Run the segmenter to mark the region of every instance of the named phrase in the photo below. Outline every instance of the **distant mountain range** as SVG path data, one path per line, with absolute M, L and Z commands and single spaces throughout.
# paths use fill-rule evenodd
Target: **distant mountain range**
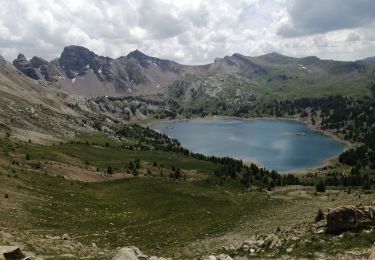
M 328 88 L 335 89 L 332 94 L 336 93 L 336 87 L 350 87 L 342 92 L 360 96 L 360 92 L 356 93 L 351 84 L 357 84 L 358 88 L 367 86 L 374 77 L 372 74 L 374 70 L 375 57 L 353 62 L 322 60 L 314 56 L 299 58 L 287 57 L 276 52 L 256 57 L 245 56 L 237 53 L 223 58 L 218 58 L 212 63 L 205 65 L 183 65 L 172 61 L 151 57 L 137 50 L 116 59 L 100 56 L 84 47 L 76 46 L 69 46 L 64 48 L 60 57 L 49 62 L 39 57 L 34 57 L 29 61 L 21 53 L 13 62 L 14 66 L 20 71 L 35 80 L 40 80 L 55 83 L 64 90 L 86 97 L 111 96 L 166 96 L 187 101 L 191 101 L 202 95 L 210 97 L 221 97 L 229 95 L 273 95 L 280 96 L 284 91 L 287 96 L 298 94 L 306 86 L 316 87 L 315 91 L 324 91 Z M 238 92 L 230 94 L 231 91 Z
M 356 62 L 369 65 L 371 64 L 375 64 L 375 57 L 369 57 L 361 60 L 357 60 Z

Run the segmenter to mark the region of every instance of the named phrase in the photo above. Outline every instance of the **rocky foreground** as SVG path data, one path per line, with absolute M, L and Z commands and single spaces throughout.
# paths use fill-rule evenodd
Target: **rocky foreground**
M 325 219 L 311 223 L 303 223 L 287 230 L 282 230 L 278 229 L 275 233 L 255 236 L 251 237 L 243 242 L 239 247 L 231 246 L 229 248 L 223 247 L 220 253 L 200 257 L 201 260 L 263 259 L 272 258 L 275 259 L 301 259 L 292 255 L 295 248 L 300 248 L 304 246 L 313 246 L 318 244 L 322 245 L 328 242 L 325 234 L 332 234 L 330 239 L 338 241 L 345 236 L 345 232 L 357 232 L 370 233 L 375 227 L 375 206 L 344 206 L 329 210 Z M 156 256 L 148 256 L 135 246 L 127 246 L 117 250 L 110 255 L 103 254 L 103 259 L 124 260 L 168 260 L 173 258 L 158 257 Z M 9 245 L 5 246 L 0 246 L 0 260 L 35 259 L 43 259 L 43 256 L 36 256 L 31 252 L 22 252 L 22 247 Z M 319 259 L 375 259 L 375 243 L 373 248 L 355 251 L 342 252 L 333 256 L 327 255 L 312 256 L 312 258 Z M 67 233 L 61 236 L 53 237 L 48 238 L 54 240 L 69 241 L 71 239 Z M 72 254 L 66 254 L 59 256 L 62 258 L 75 258 L 73 251 Z

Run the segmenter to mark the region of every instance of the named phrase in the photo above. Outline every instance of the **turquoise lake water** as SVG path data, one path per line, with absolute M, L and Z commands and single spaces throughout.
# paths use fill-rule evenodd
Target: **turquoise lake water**
M 346 148 L 344 144 L 336 140 L 309 129 L 306 124 L 291 120 L 267 120 L 211 119 L 209 120 L 198 120 L 180 121 L 162 122 L 152 125 L 152 128 L 157 130 L 179 140 L 183 146 L 193 152 L 200 153 L 207 155 L 224 156 L 228 156 L 240 159 L 256 161 L 267 168 L 279 171 L 291 171 L 320 166 L 328 159 L 341 153 Z

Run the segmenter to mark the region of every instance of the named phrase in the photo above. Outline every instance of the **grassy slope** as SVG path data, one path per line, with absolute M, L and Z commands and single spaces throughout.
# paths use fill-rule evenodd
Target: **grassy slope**
M 174 166 L 183 169 L 195 169 L 212 170 L 218 167 L 210 162 L 198 160 L 181 154 L 172 153 L 161 151 L 133 151 L 118 147 L 106 147 L 81 144 L 68 144 L 49 146 L 45 146 L 34 144 L 32 144 L 27 147 L 31 160 L 42 160 L 61 161 L 65 160 L 66 156 L 79 159 L 83 163 L 88 163 L 93 166 L 101 168 L 106 168 L 109 166 L 116 168 L 127 168 L 130 162 L 138 158 L 143 161 L 149 164 L 155 162 L 167 168 L 171 168 Z M 20 153 L 26 153 L 26 147 L 18 149 Z
M 160 160 L 166 164 L 171 163 L 183 166 L 184 162 L 192 168 L 201 167 L 207 171 L 210 181 L 200 178 L 195 181 L 170 182 L 169 178 L 153 177 L 144 177 L 92 183 L 77 182 L 47 175 L 42 170 L 31 170 L 29 164 L 39 162 L 44 164 L 47 159 L 53 162 L 68 158 L 61 153 L 76 155 L 72 160 L 83 161 L 89 159 L 99 166 L 108 164 L 102 159 L 111 160 L 119 166 L 126 166 L 126 162 L 134 153 L 143 160 L 147 160 L 148 156 L 154 157 L 146 152 L 124 150 L 120 148 L 73 144 L 46 146 L 28 144 L 28 151 L 34 158 L 30 161 L 24 161 L 25 144 L 18 141 L 6 141 L 2 141 L 0 176 L 0 230 L 15 234 L 18 241 L 26 243 L 26 248 L 38 254 L 58 255 L 64 253 L 74 253 L 75 255 L 100 257 L 100 252 L 104 252 L 103 259 L 108 259 L 117 246 L 136 245 L 149 254 L 173 256 L 180 260 L 219 251 L 222 245 L 229 243 L 239 243 L 254 234 L 274 232 L 278 226 L 288 228 L 302 221 L 312 221 L 317 209 L 361 202 L 368 205 L 374 198 L 374 194 L 357 196 L 361 191 L 352 191 L 353 196 L 340 192 L 315 196 L 311 188 L 296 190 L 292 187 L 277 190 L 270 196 L 262 192 L 243 192 L 239 189 L 238 180 L 231 181 L 224 186 L 214 186 L 214 177 L 209 174 L 212 165 L 191 158 L 177 157 L 170 161 L 168 153 L 160 153 Z M 369 246 L 375 239 L 375 234 L 356 236 L 355 243 L 348 245 L 352 237 L 345 238 L 343 246 L 348 248 Z M 47 235 L 61 235 L 67 232 L 72 238 L 70 243 L 46 239 Z M 333 252 L 338 251 L 342 247 L 329 243 L 318 247 L 319 251 Z M 302 249 L 294 252 L 298 255 L 311 254 L 311 250 Z M 92 141 L 107 140 L 104 136 L 98 136 Z M 18 164 L 11 164 L 11 157 L 18 160 Z M 99 248 L 89 247 L 94 242 Z
M 357 196 L 362 192 L 352 191 L 352 195 L 336 191 L 314 197 L 312 189 L 296 189 L 292 187 L 274 192 L 269 198 L 266 193 L 244 193 L 229 186 L 216 187 L 204 181 L 175 183 L 161 178 L 137 178 L 95 183 L 74 182 L 32 171 L 17 170 L 13 172 L 8 168 L 0 167 L 0 202 L 2 206 L 0 210 L 0 226 L 7 231 L 17 235 L 17 239 L 26 243 L 26 248 L 40 255 L 53 255 L 65 253 L 72 253 L 78 256 L 90 256 L 99 257 L 100 252 L 105 252 L 103 259 L 109 259 L 109 255 L 117 246 L 136 245 L 150 255 L 174 256 L 178 259 L 189 259 L 193 256 L 206 254 L 220 249 L 228 239 L 233 243 L 241 242 L 253 234 L 274 232 L 278 226 L 289 229 L 296 223 L 311 222 L 318 207 L 324 208 L 361 202 L 366 205 L 374 199 L 374 194 Z M 311 255 L 315 249 L 324 252 L 340 252 L 341 248 L 369 247 L 375 240 L 375 233 L 345 236 L 340 246 L 328 236 L 324 237 L 326 244 L 302 247 L 295 250 L 294 254 L 302 256 Z M 75 246 L 71 247 L 58 241 L 55 242 L 44 238 L 48 235 L 62 235 L 64 232 L 69 234 Z M 89 248 L 93 241 L 99 249 Z M 9 198 L 5 199 L 3 194 L 8 194 Z
M 240 195 L 210 186 L 206 182 L 184 183 L 178 183 L 170 182 L 166 179 L 154 178 L 144 178 L 126 179 L 108 182 L 86 184 L 77 182 L 72 182 L 59 178 L 35 172 L 17 171 L 8 175 L 6 170 L 2 168 L 0 176 L 1 203 L 9 203 L 12 207 L 17 200 L 18 207 L 9 214 L 4 214 L 8 207 L 2 208 L 0 222 L 2 227 L 13 227 L 19 232 L 28 234 L 29 248 L 39 254 L 56 253 L 47 249 L 43 244 L 38 244 L 33 241 L 34 237 L 67 233 L 74 239 L 87 246 L 94 242 L 101 248 L 114 249 L 119 246 L 130 245 L 137 245 L 148 253 L 167 254 L 173 254 L 178 247 L 183 247 L 189 242 L 209 236 L 220 234 L 234 227 L 243 216 L 252 217 L 260 210 L 265 210 L 274 203 L 267 201 L 265 194 Z M 4 199 L 4 193 L 9 195 L 8 199 Z M 21 234 L 20 239 L 26 239 Z

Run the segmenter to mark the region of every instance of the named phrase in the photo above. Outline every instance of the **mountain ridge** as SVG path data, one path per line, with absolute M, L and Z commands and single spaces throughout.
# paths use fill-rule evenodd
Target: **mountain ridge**
M 185 101 L 192 99 L 191 92 L 213 95 L 208 85 L 216 89 L 214 92 L 219 92 L 228 85 L 230 80 L 234 78 L 240 82 L 268 85 L 270 81 L 277 82 L 296 81 L 300 78 L 311 78 L 315 81 L 319 81 L 323 78 L 329 78 L 334 77 L 334 81 L 345 81 L 351 78 L 364 78 L 370 64 L 358 61 L 354 62 L 327 60 L 323 60 L 315 56 L 296 58 L 274 52 L 254 57 L 237 53 L 221 58 L 217 58 L 211 63 L 203 65 L 185 65 L 169 60 L 150 56 L 138 50 L 131 51 L 125 56 L 113 58 L 98 55 L 86 48 L 81 46 L 72 45 L 64 48 L 60 57 L 49 62 L 39 57 L 34 57 L 28 61 L 21 53 L 13 62 L 14 66 L 23 73 L 33 79 L 56 83 L 64 90 L 89 98 L 101 96 L 161 96 L 169 98 L 171 91 L 174 92 L 176 87 L 181 86 L 180 82 L 184 82 L 184 88 L 181 95 Z

